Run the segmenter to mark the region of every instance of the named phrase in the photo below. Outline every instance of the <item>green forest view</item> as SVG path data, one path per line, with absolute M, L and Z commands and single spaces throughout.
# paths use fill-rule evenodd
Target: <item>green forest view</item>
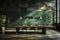
M 20 19 L 20 17 L 15 22 L 9 23 L 10 20 L 5 21 L 6 24 L 10 26 L 22 26 L 25 25 L 25 26 L 31 26 L 32 25 L 32 26 L 46 26 L 46 25 L 52 25 L 53 23 L 56 23 L 56 13 L 52 11 L 46 12 L 46 11 L 32 11 L 30 12 L 27 15 L 25 15 L 27 18 L 28 16 L 32 16 L 33 18 L 32 19 L 28 19 L 26 18 L 24 19 L 24 18 Z M 3 17 L 0 17 L 0 20 L 1 22 L 0 22 L 0 25 L 5 25 L 3 21 L 6 20 L 6 17 L 4 16 Z M 41 17 L 37 19 L 35 17 Z M 3 19 L 3 18 L 5 18 Z M 1 21 L 2 20 L 2 21 Z

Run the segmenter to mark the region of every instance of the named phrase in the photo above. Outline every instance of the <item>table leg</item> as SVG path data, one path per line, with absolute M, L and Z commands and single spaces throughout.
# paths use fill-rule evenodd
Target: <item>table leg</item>
M 19 28 L 16 28 L 16 34 L 19 34 Z
M 42 28 L 42 34 L 46 34 L 46 28 Z
M 4 36 L 5 32 L 5 27 L 2 27 L 2 33 Z

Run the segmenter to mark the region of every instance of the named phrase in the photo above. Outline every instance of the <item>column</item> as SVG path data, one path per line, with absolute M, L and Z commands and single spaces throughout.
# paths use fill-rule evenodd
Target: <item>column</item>
M 2 27 L 2 33 L 4 36 L 5 32 L 5 27 Z
M 59 0 L 57 0 L 57 23 L 59 23 Z

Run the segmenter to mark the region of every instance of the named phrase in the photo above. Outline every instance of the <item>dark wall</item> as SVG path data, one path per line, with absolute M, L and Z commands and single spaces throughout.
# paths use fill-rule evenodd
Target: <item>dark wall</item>
M 57 23 L 56 28 L 59 32 L 60 30 L 60 8 L 58 6 L 60 6 L 60 0 L 57 0 L 57 6 L 56 5 L 57 9 Z

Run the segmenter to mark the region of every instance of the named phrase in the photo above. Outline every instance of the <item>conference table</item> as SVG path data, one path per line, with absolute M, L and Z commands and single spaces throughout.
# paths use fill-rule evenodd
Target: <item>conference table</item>
M 16 28 L 16 32 L 18 35 L 20 28 L 25 29 L 23 28 L 28 28 L 32 29 L 35 28 L 42 29 L 42 34 L 46 34 L 46 30 L 48 29 L 45 28 L 55 28 L 55 26 L 9 26 L 5 27 L 2 27 L 2 34 L 5 34 L 5 28 Z

